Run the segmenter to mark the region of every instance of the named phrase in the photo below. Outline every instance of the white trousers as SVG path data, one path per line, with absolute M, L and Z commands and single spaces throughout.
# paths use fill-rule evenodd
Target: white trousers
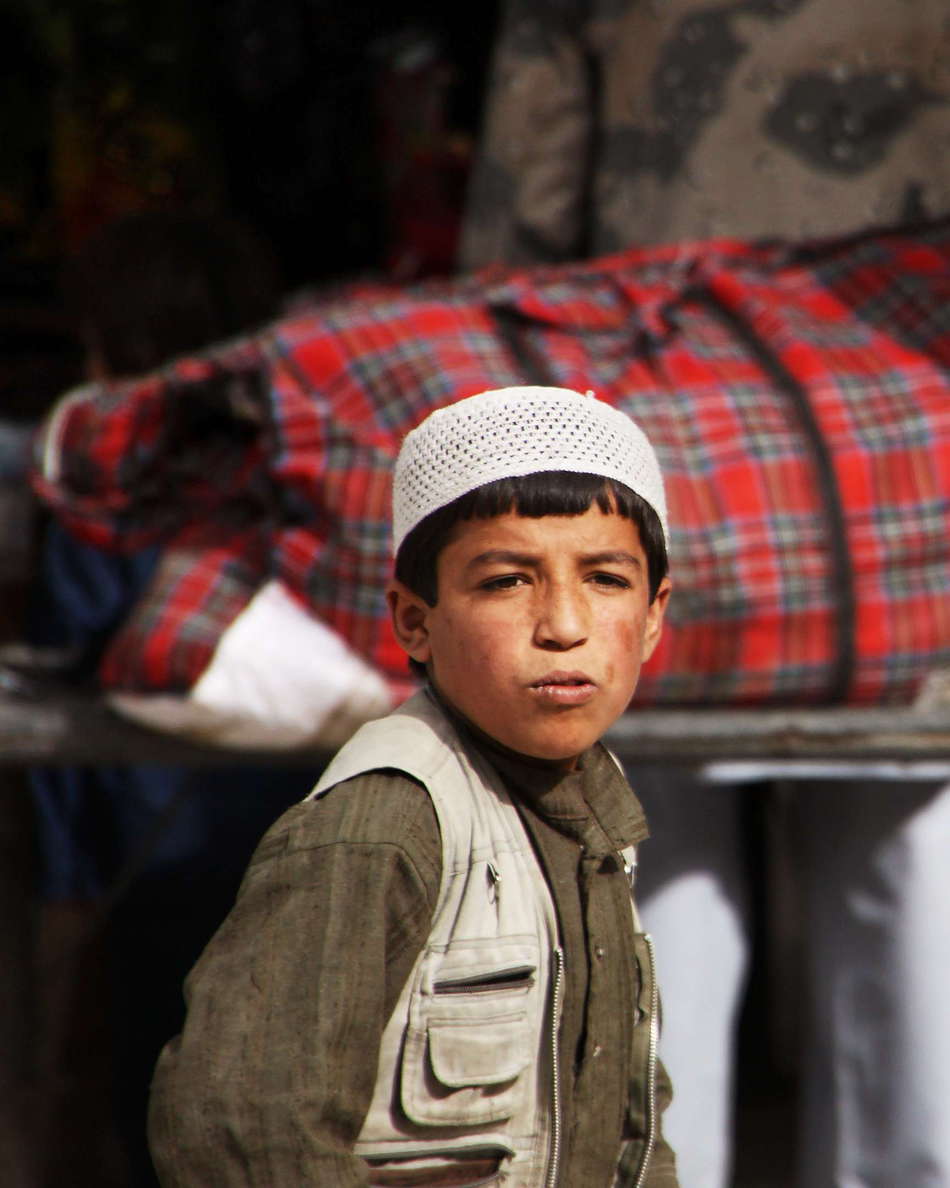
M 807 1188 L 950 1188 L 950 783 L 837 779 L 793 784 L 790 848 L 802 914 L 799 1184 Z M 661 1052 L 674 1085 L 674 1101 L 664 1118 L 665 1132 L 677 1154 L 681 1188 L 726 1188 L 730 1184 L 735 1028 L 748 962 L 746 887 L 739 832 L 739 792 L 684 772 L 632 769 L 628 773 L 647 811 L 652 837 L 642 848 L 638 876 L 640 913 L 656 944 L 664 1017 Z

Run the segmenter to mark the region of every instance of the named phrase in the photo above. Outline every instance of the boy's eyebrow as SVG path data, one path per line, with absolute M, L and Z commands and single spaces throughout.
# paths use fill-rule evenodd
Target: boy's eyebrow
M 535 554 L 521 553 L 516 551 L 500 550 L 488 550 L 470 559 L 466 567 L 472 568 L 482 564 L 492 564 L 497 563 L 528 567 L 536 566 L 539 562 L 539 557 Z
M 468 569 L 484 564 L 504 564 L 525 567 L 534 567 L 540 564 L 540 557 L 535 554 L 525 553 L 509 550 L 488 550 L 473 557 L 467 564 Z M 579 560 L 585 566 L 607 564 L 628 565 L 640 569 L 642 565 L 640 559 L 624 550 L 606 550 L 581 556 Z
M 642 568 L 642 562 L 638 557 L 623 550 L 606 551 L 585 555 L 581 559 L 585 565 L 610 564 L 628 565 L 638 568 Z

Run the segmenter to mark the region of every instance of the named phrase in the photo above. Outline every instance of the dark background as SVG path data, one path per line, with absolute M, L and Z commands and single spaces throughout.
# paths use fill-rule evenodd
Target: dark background
M 477 128 L 484 73 L 497 5 L 448 5 L 417 0 L 373 4 L 360 0 L 57 0 L 7 0 L 0 12 L 0 306 L 0 330 L 5 340 L 0 378 L 0 412 L 31 420 L 79 376 L 81 360 L 58 306 L 58 284 L 64 260 L 101 224 L 130 211 L 170 207 L 229 213 L 247 222 L 272 247 L 287 292 L 365 273 L 409 280 L 450 271 L 471 146 Z

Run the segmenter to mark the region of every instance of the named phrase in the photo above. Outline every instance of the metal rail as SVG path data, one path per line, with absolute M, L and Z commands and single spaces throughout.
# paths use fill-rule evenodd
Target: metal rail
M 689 766 L 716 761 L 758 761 L 935 763 L 950 766 L 950 704 L 928 708 L 861 708 L 651 709 L 628 713 L 613 726 L 605 740 L 623 760 Z M 0 764 L 94 765 L 140 763 L 199 766 L 266 762 L 281 765 L 308 764 L 327 758 L 327 750 L 240 751 L 199 744 L 144 728 L 117 715 L 102 699 L 86 695 L 57 693 L 32 699 L 0 694 Z

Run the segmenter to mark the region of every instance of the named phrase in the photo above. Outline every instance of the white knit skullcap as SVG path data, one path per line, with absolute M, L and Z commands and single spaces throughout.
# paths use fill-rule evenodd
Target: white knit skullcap
M 653 448 L 643 431 L 626 415 L 590 394 L 554 387 L 519 386 L 487 391 L 436 410 L 406 436 L 395 465 L 393 489 L 393 547 L 396 552 L 409 532 L 428 515 L 476 488 L 496 480 L 547 471 L 585 473 L 617 480 L 645 500 L 656 511 L 667 539 L 666 506 L 661 472 Z

